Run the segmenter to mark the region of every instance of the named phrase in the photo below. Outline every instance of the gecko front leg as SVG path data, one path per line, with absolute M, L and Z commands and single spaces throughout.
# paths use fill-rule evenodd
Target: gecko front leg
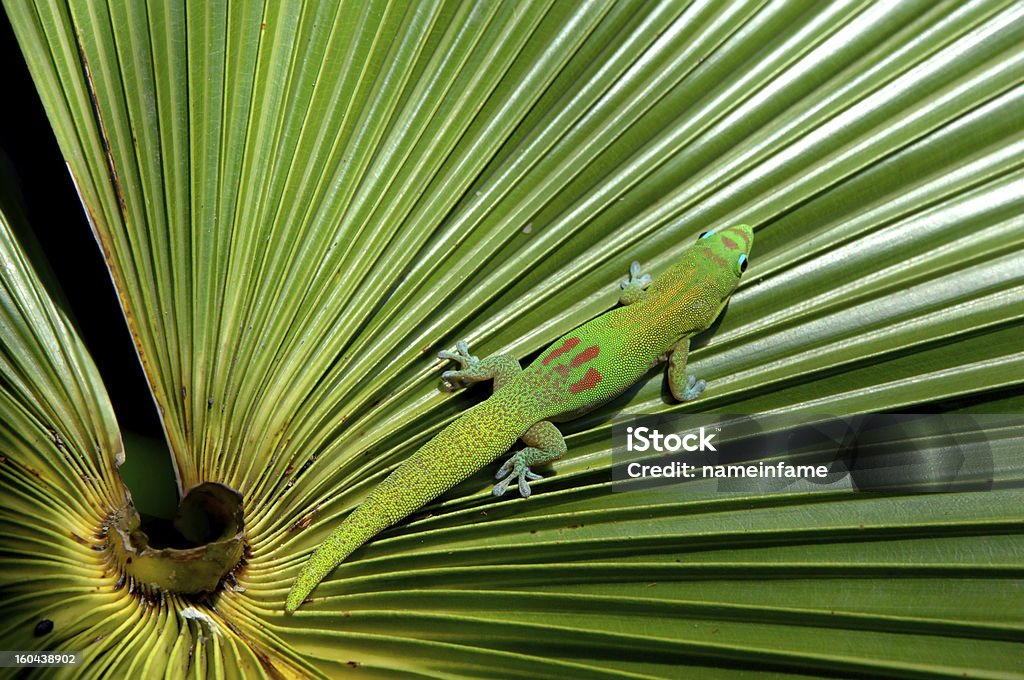
M 691 401 L 699 397 L 703 392 L 706 386 L 706 380 L 698 379 L 693 375 L 687 375 L 685 368 L 689 347 L 689 338 L 684 338 L 672 348 L 668 364 L 667 378 L 671 392 L 676 399 L 683 402 Z
M 443 372 L 441 377 L 447 391 L 453 391 L 467 383 L 472 383 L 490 380 L 494 381 L 493 390 L 497 391 L 510 379 L 521 372 L 522 368 L 517 359 L 509 355 L 493 355 L 482 360 L 470 353 L 467 341 L 461 340 L 456 343 L 456 352 L 442 351 L 437 356 L 442 359 L 457 361 L 462 367 L 458 370 L 451 370 Z
M 635 261 L 631 264 L 628 277 L 620 283 L 621 292 L 619 300 L 620 305 L 627 306 L 643 298 L 646 289 L 652 281 L 650 274 L 641 274 L 641 268 L 639 262 Z

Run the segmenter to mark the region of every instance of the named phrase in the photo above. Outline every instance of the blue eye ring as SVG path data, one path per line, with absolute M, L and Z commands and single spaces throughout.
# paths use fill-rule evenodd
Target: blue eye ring
M 746 254 L 740 254 L 738 258 L 738 264 L 740 273 L 744 273 L 747 268 L 748 264 L 748 259 Z
M 708 237 L 714 234 L 714 231 L 704 231 L 698 236 L 698 240 L 700 240 Z

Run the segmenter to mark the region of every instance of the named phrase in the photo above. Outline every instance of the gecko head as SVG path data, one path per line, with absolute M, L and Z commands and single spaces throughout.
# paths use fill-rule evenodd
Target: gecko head
M 710 267 L 711 280 L 724 303 L 737 287 L 742 276 L 747 268 L 749 255 L 753 240 L 753 230 L 749 225 L 742 224 L 723 228 L 702 232 L 691 250 L 700 262 Z
M 708 293 L 709 300 L 714 306 L 708 310 L 717 316 L 738 286 L 751 254 L 751 248 L 754 244 L 754 230 L 748 223 L 735 225 L 701 232 L 695 244 L 689 249 L 688 255 L 693 258 L 693 266 L 705 274 L 705 289 Z

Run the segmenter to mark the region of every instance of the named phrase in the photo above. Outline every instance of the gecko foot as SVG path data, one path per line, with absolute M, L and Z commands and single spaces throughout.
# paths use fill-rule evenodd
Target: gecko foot
M 456 352 L 443 351 L 439 352 L 438 357 L 444 360 L 454 360 L 460 364 L 460 370 L 444 371 L 441 376 L 445 389 L 449 391 L 453 391 L 462 385 L 462 381 L 466 378 L 468 373 L 479 367 L 480 359 L 469 352 L 468 343 L 464 340 L 459 340 L 456 345 Z
M 648 274 L 641 274 L 641 269 L 639 263 L 635 261 L 631 264 L 628 277 L 619 284 L 622 290 L 619 299 L 619 303 L 623 305 L 629 305 L 640 300 L 644 297 L 645 290 L 650 284 L 653 278 Z
M 643 290 L 651 283 L 652 279 L 649 274 L 641 274 L 641 268 L 639 262 L 635 261 L 630 265 L 629 276 L 620 283 L 620 288 L 625 289 L 631 286 L 638 287 Z
M 525 461 L 529 449 L 524 449 L 512 455 L 502 466 L 496 474 L 496 478 L 501 480 L 493 489 L 493 495 L 502 496 L 506 491 L 512 479 L 518 479 L 518 490 L 523 497 L 528 498 L 531 494 L 531 490 L 527 481 L 542 479 L 541 475 L 531 472 Z
M 706 381 L 702 379 L 698 379 L 693 375 L 688 375 L 686 386 L 682 394 L 682 401 L 687 402 L 697 399 L 703 392 L 706 386 Z

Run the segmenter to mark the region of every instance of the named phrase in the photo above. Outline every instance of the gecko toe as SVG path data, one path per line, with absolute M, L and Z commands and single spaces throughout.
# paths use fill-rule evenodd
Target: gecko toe
M 645 289 L 652 281 L 652 277 L 648 274 L 643 274 L 639 262 L 635 261 L 631 263 L 628 276 L 624 280 L 620 282 L 620 288 L 624 290 L 631 288 L 638 288 L 641 290 Z
M 499 497 L 503 495 L 507 490 L 508 484 L 512 479 L 514 475 L 509 475 L 509 476 L 494 486 L 492 492 L 493 496 Z
M 528 483 L 525 475 L 521 475 L 518 480 L 518 488 L 522 497 L 527 499 L 531 494 L 531 490 Z

